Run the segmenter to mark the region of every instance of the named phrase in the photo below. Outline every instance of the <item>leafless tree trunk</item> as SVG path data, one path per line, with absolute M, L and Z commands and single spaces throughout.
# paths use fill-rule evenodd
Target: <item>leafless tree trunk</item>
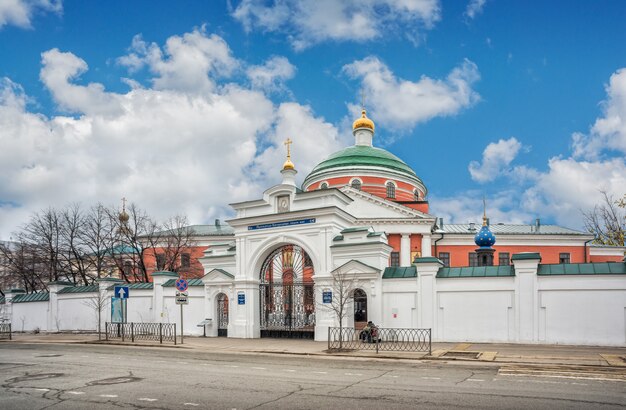
M 339 271 L 333 271 L 331 288 L 332 296 L 330 303 L 324 303 L 318 304 L 323 308 L 332 311 L 339 321 L 339 348 L 341 349 L 343 345 L 343 322 L 349 313 L 348 309 L 353 298 L 354 292 L 357 287 L 359 282 L 355 274 L 343 273 Z
M 583 211 L 584 225 L 586 230 L 590 233 L 595 235 L 594 243 L 603 245 L 624 246 L 625 242 L 626 224 L 626 194 L 621 200 L 615 200 L 613 196 L 604 191 L 601 191 L 603 199 L 601 204 L 595 206 L 593 210 L 586 212 Z
M 83 304 L 94 311 L 96 317 L 97 323 L 97 327 L 99 340 L 101 340 L 101 325 L 102 313 L 106 308 L 109 304 L 109 298 L 107 294 L 98 290 L 96 295 L 83 301 Z

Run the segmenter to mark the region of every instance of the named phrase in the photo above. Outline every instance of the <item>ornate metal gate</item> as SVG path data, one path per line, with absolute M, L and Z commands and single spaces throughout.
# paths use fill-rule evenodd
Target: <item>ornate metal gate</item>
M 301 247 L 294 245 L 286 245 L 272 252 L 264 262 L 261 273 L 260 296 L 260 319 L 261 337 L 314 338 L 315 315 L 314 287 L 312 278 L 313 274 L 313 267 L 310 259 Z
M 220 336 L 227 337 L 227 330 L 229 317 L 228 306 L 228 298 L 225 294 L 221 293 L 217 297 L 218 317 L 218 337 Z

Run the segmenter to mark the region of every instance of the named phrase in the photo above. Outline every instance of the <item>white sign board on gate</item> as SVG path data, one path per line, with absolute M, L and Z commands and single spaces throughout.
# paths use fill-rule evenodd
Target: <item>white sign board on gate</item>
M 184 305 L 188 304 L 188 292 L 176 292 L 176 299 L 175 297 L 176 304 L 180 305 Z

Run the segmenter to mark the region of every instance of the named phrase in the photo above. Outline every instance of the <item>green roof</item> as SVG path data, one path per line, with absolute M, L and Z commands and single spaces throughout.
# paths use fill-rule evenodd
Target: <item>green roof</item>
M 318 164 L 305 179 L 303 186 L 311 179 L 333 168 L 363 166 L 368 167 L 373 166 L 387 168 L 402 174 L 406 177 L 413 180 L 423 186 L 422 181 L 410 167 L 400 159 L 386 150 L 369 146 L 355 146 L 344 149 L 333 154 L 325 160 Z
M 472 267 L 462 267 L 450 268 L 448 267 L 440 268 L 436 276 L 438 278 L 454 278 L 477 277 L 511 277 L 515 276 L 513 266 L 494 266 Z
M 382 278 L 385 279 L 408 278 L 413 278 L 417 277 L 417 272 L 416 267 L 413 266 L 409 267 L 389 267 L 385 268 Z
M 511 258 L 511 260 L 515 261 L 516 260 L 541 260 L 541 258 L 540 253 L 534 252 L 523 252 L 521 253 L 513 254 Z
M 98 292 L 99 288 L 100 287 L 96 284 L 92 285 L 84 286 L 72 286 L 63 288 L 59 290 L 58 294 L 62 294 L 83 293 Z
M 234 279 L 236 277 L 230 273 L 224 270 L 219 268 L 216 268 L 212 270 L 215 270 L 221 272 L 221 273 L 230 278 Z
M 130 289 L 153 289 L 153 283 L 151 282 L 138 282 L 134 283 L 116 284 L 115 284 L 108 287 L 107 290 L 113 290 L 117 286 L 125 286 L 129 288 Z
M 626 264 L 618 262 L 614 263 L 603 263 L 589 263 L 567 264 L 539 264 L 537 275 L 545 276 L 554 275 L 605 275 L 626 274 Z
M 188 285 L 189 286 L 204 286 L 201 279 L 197 278 L 193 279 L 187 279 Z M 175 285 L 176 279 L 171 279 L 167 281 L 161 286 L 168 287 L 172 287 Z
M 14 297 L 12 300 L 13 303 L 19 303 L 36 302 L 49 301 L 49 292 L 39 292 L 41 293 L 22 294 Z

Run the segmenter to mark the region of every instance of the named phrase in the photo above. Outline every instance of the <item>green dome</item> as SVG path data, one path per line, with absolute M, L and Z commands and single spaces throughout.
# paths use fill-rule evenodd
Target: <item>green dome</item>
M 311 180 L 332 169 L 346 167 L 380 167 L 389 169 L 423 186 L 423 182 L 407 164 L 394 155 L 387 151 L 382 149 L 369 146 L 359 146 L 358 145 L 344 149 L 333 154 L 325 160 L 318 164 L 305 179 L 303 186 Z

